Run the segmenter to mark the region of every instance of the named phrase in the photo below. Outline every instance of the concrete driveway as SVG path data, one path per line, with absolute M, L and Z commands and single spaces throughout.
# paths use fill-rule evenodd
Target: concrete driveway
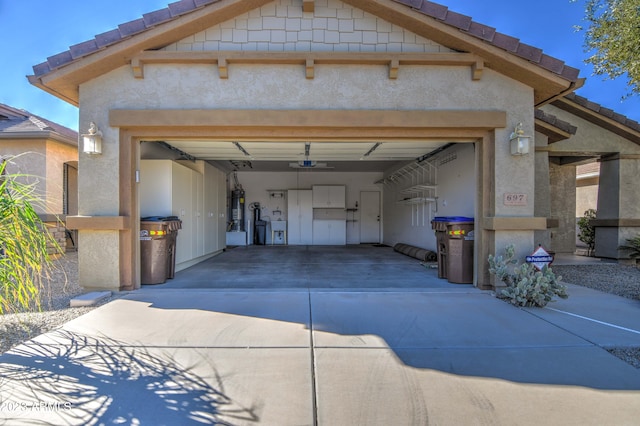
M 235 289 L 146 287 L 114 301 L 0 356 L 0 414 L 8 424 L 150 424 L 294 425 L 557 424 L 637 424 L 640 414 L 640 371 L 606 352 L 605 346 L 640 346 L 640 303 L 571 285 L 570 298 L 541 309 L 518 309 L 470 286 L 443 285 L 439 286 L 370 288 L 365 284 L 342 290 L 326 285 L 300 287 Z M 406 268 L 419 268 L 426 281 L 438 279 L 433 272 L 404 257 L 395 257 L 395 265 L 407 261 Z M 287 284 L 296 281 L 288 275 Z

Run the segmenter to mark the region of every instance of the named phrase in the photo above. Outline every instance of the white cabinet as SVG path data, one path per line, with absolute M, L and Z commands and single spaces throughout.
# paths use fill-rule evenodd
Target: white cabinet
M 177 216 L 182 222 L 182 228 L 178 233 L 176 244 L 176 271 L 188 266 L 190 261 L 223 249 L 225 245 L 225 232 L 226 186 L 224 173 L 209 165 L 203 165 L 203 173 L 170 160 L 140 160 L 139 202 L 141 217 L 150 216 Z
M 346 220 L 313 220 L 313 245 L 346 245 Z
M 224 172 L 207 163 L 204 169 L 204 197 L 203 220 L 204 226 L 202 236 L 204 239 L 204 253 L 207 254 L 216 252 L 225 248 L 226 240 L 226 181 Z
M 288 211 L 287 215 L 288 225 L 288 244 L 295 245 L 311 245 L 313 242 L 313 219 L 312 190 L 289 190 L 287 195 Z
M 315 185 L 312 187 L 313 195 L 313 208 L 345 208 L 346 204 L 346 193 L 344 185 Z

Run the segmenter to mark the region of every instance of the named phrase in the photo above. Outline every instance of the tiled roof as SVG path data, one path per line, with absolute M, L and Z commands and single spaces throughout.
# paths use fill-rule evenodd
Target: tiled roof
M 77 144 L 78 133 L 71 129 L 30 113 L 30 112 L 14 108 L 4 104 L 0 104 L 0 138 L 4 137 L 8 137 L 9 134 L 13 135 L 17 133 L 30 133 L 39 132 L 48 133 L 52 132 L 61 136 L 69 141 L 75 141 Z
M 578 128 L 565 121 L 559 119 L 555 116 L 547 113 L 537 108 L 534 113 L 536 118 L 550 125 L 555 127 L 560 130 L 575 136 Z
M 584 97 L 572 93 L 565 96 L 565 98 L 580 106 L 628 127 L 636 131 L 640 131 L 640 123 L 614 111 L 608 108 L 606 108 Z
M 547 70 L 570 80 L 577 80 L 580 70 L 566 65 L 563 61 L 544 54 L 541 49 L 522 43 L 516 38 L 497 32 L 496 29 L 473 21 L 471 17 L 450 11 L 447 7 L 430 1 L 422 0 L 392 0 L 410 7 L 418 12 L 436 19 L 465 33 L 480 39 L 490 44 L 522 58 Z
M 57 54 L 48 58 L 46 62 L 34 66 L 33 71 L 36 76 L 41 76 L 66 65 L 76 60 L 89 55 L 128 38 L 189 13 L 221 0 L 182 0 L 170 4 L 165 8 L 144 14 L 142 18 L 118 25 L 118 28 L 98 35 L 93 39 L 71 46 L 69 50 Z
M 417 12 L 433 18 L 487 43 L 524 59 L 542 68 L 572 81 L 578 78 L 579 70 L 568 66 L 564 62 L 543 53 L 541 49 L 522 43 L 516 38 L 497 32 L 496 29 L 473 21 L 471 17 L 450 11 L 447 7 L 437 3 L 421 0 L 392 0 L 410 8 Z M 221 0 L 182 0 L 169 4 L 167 8 L 145 14 L 142 18 L 119 25 L 118 28 L 98 35 L 93 39 L 71 46 L 69 50 L 50 57 L 46 61 L 33 67 L 35 76 L 41 76 L 81 58 L 87 56 L 135 35 Z

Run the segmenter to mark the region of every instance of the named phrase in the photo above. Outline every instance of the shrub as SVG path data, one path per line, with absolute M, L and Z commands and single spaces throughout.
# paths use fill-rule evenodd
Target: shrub
M 577 224 L 579 228 L 579 232 L 578 236 L 579 240 L 586 244 L 588 248 L 588 256 L 592 256 L 595 246 L 595 227 L 590 224 L 591 220 L 596 218 L 596 210 L 592 209 L 589 209 L 584 212 L 584 216 L 579 218 Z
M 629 250 L 629 258 L 634 259 L 640 259 L 640 234 L 636 235 L 638 236 L 625 240 L 627 241 L 627 245 L 622 245 L 618 249 Z
M 544 267 L 540 272 L 533 264 L 525 263 L 519 265 L 515 258 L 515 248 L 512 244 L 505 248 L 505 256 L 496 256 L 490 255 L 488 261 L 490 265 L 489 271 L 506 284 L 506 288 L 500 290 L 496 295 L 514 305 L 526 307 L 543 307 L 555 297 L 568 298 L 565 285 L 560 284 L 561 277 L 556 277 L 550 267 Z
M 47 252 L 47 244 L 59 247 L 55 241 L 47 231 L 33 206 L 41 202 L 35 190 L 35 185 L 24 183 L 26 176 L 18 174 L 6 174 L 6 160 L 0 158 L 0 314 L 20 309 L 40 309 L 40 291 L 43 286 L 42 273 L 52 264 Z

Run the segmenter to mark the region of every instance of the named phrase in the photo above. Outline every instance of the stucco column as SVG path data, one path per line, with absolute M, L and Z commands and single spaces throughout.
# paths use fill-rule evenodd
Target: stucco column
M 620 259 L 624 258 L 625 253 L 617 248 L 621 245 L 626 244 L 626 239 L 636 236 L 640 233 L 640 186 L 637 181 L 640 174 L 640 155 L 616 155 L 601 159 L 600 180 L 598 198 L 597 218 L 592 222 L 596 229 L 595 256 L 602 257 Z
M 576 166 L 572 165 L 561 165 L 557 164 L 552 161 L 549 165 L 549 175 L 551 191 L 550 204 L 550 215 L 557 224 L 551 233 L 550 245 L 547 248 L 557 253 L 574 253 L 576 246 L 576 230 L 575 232 L 576 220 L 575 214 L 576 206 Z
M 120 187 L 120 154 L 118 129 L 109 127 L 107 116 L 102 112 L 80 108 L 80 129 L 83 134 L 91 122 L 95 122 L 103 135 L 102 154 L 91 154 L 79 153 L 78 188 L 79 201 L 78 208 L 78 216 L 67 216 L 68 228 L 78 229 L 78 261 L 79 284 L 86 289 L 105 289 L 117 291 L 121 289 L 120 252 L 121 248 L 120 239 L 121 230 L 129 228 L 129 218 L 121 215 L 119 211 Z
M 486 289 L 504 286 L 488 273 L 488 254 L 500 255 L 504 254 L 504 249 L 509 245 L 515 245 L 517 259 L 523 261 L 525 256 L 531 254 L 536 246 L 534 239 L 535 232 L 546 229 L 546 217 L 536 217 L 534 209 L 535 201 L 535 162 L 534 147 L 531 145 L 531 153 L 527 155 L 511 155 L 509 145 L 509 136 L 516 123 L 506 128 L 496 130 L 485 137 L 480 144 L 477 157 L 479 162 L 477 166 L 479 182 L 476 227 L 480 231 L 476 233 L 477 263 L 477 286 Z M 524 123 L 525 131 L 533 128 L 532 120 Z
M 557 221 L 551 220 L 551 196 L 550 185 L 549 156 L 548 151 L 536 149 L 535 156 L 535 192 L 534 215 L 537 217 L 547 217 L 547 223 L 557 227 Z M 545 229 L 543 230 L 538 230 L 534 232 L 534 239 L 536 243 L 541 244 L 548 249 L 553 250 L 551 242 L 551 229 Z M 548 145 L 548 137 L 540 133 L 536 133 L 535 144 L 537 148 L 546 148 Z

